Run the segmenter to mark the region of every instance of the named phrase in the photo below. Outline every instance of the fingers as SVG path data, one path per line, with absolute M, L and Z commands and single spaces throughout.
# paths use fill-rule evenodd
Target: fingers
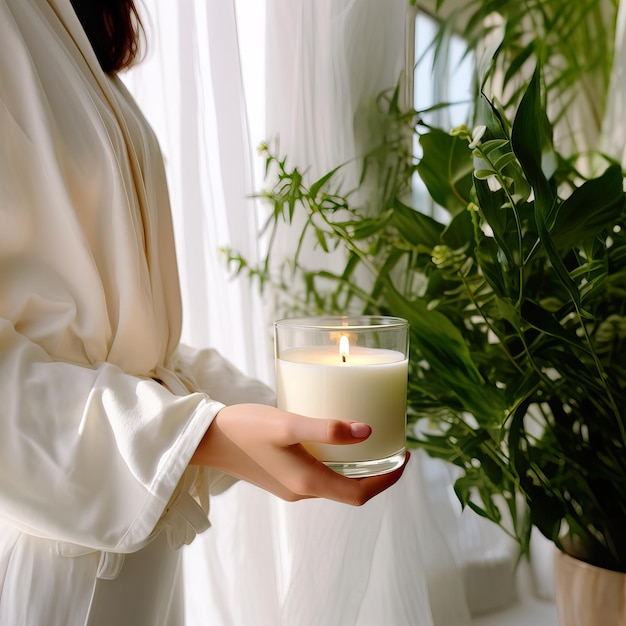
M 329 470 L 330 474 L 317 484 L 317 493 L 311 495 L 321 497 L 356 506 L 361 506 L 372 498 L 393 485 L 400 479 L 409 461 L 410 453 L 407 451 L 404 463 L 400 468 L 386 474 L 364 478 L 347 478 Z
M 270 406 L 249 404 L 242 405 L 226 407 L 218 414 L 218 421 L 222 420 L 229 414 L 236 410 L 238 414 L 237 423 L 237 428 L 247 428 L 252 438 L 257 439 L 263 437 L 270 439 L 275 443 L 285 446 L 306 442 L 314 442 L 334 444 L 348 444 L 361 442 L 371 434 L 371 427 L 367 424 L 360 422 L 306 417 L 301 415 L 280 410 Z
M 371 433 L 371 427 L 366 423 L 333 419 L 327 419 L 311 418 L 300 416 L 294 416 L 295 422 L 293 428 L 293 442 L 315 442 L 333 444 L 351 444 L 360 442 L 367 438 Z
M 394 471 L 381 475 L 363 478 L 348 478 L 337 473 L 310 455 L 300 446 L 296 446 L 289 452 L 294 456 L 299 457 L 298 470 L 284 477 L 284 484 L 295 497 L 289 499 L 298 499 L 302 497 L 324 498 L 351 505 L 360 506 L 394 484 L 400 479 L 411 455 L 407 452 L 402 466 Z
M 403 474 L 410 459 L 410 453 L 407 451 L 405 458 L 404 464 L 398 469 L 383 475 L 360 479 L 359 485 L 360 491 L 355 501 L 349 503 L 355 505 L 361 505 L 388 488 L 397 482 Z

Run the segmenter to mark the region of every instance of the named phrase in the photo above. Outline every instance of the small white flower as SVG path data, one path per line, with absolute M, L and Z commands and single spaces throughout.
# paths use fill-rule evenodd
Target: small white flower
M 488 176 L 486 180 L 489 188 L 491 192 L 495 192 L 501 189 L 502 187 L 498 178 L 494 175 L 491 176 Z
M 474 149 L 480 145 L 482 137 L 486 131 L 486 125 L 478 125 L 472 132 L 472 137 L 469 146 L 470 149 Z
M 494 237 L 494 233 L 492 228 L 489 224 L 485 223 L 481 223 L 480 227 L 484 235 L 489 238 L 493 238 Z

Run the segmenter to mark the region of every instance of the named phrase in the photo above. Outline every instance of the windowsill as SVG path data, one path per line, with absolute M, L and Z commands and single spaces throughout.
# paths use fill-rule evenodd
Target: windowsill
M 558 626 L 558 621 L 555 606 L 553 602 L 539 600 L 532 598 L 525 598 L 518 601 L 510 607 L 500 612 L 474 618 L 472 621 L 472 626 L 528 626 L 536 624 L 543 626 Z
M 471 623 L 472 626 L 529 626 L 533 625 L 550 626 L 558 626 L 558 618 L 555 604 L 553 600 L 539 598 L 533 590 L 528 567 L 521 565 L 518 574 L 518 588 L 517 593 L 518 599 L 508 607 L 501 611 L 474 617 Z M 547 594 L 552 596 L 552 589 Z

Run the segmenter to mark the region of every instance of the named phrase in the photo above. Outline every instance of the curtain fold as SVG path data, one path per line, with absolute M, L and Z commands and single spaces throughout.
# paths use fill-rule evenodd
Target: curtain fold
M 281 507 L 284 533 L 290 538 L 281 549 L 298 553 L 300 566 L 290 588 L 299 605 L 315 618 L 283 614 L 277 624 L 300 624 L 340 626 L 367 626 L 379 624 L 457 626 L 470 623 L 461 565 L 452 553 L 447 539 L 458 531 L 457 518 L 447 493 L 434 504 L 424 479 L 424 471 L 434 472 L 437 468 L 421 454 L 415 454 L 399 486 L 369 502 L 367 511 L 352 511 L 323 502 L 307 503 L 305 516 L 300 511 L 301 505 Z M 380 140 L 369 123 L 370 110 L 381 91 L 395 88 L 406 66 L 407 20 L 415 18 L 406 0 L 267 0 L 267 49 L 266 132 L 268 140 L 275 143 L 280 156 L 287 156 L 289 165 L 301 169 L 308 184 L 339 165 L 349 164 L 341 169 L 343 191 L 355 189 L 360 177 L 360 158 Z M 309 266 L 337 271 L 340 252 L 318 255 L 313 241 L 299 254 Z M 292 233 L 300 230 L 297 215 L 292 229 L 284 229 L 274 244 L 274 258 L 290 258 L 297 244 Z M 341 571 L 331 571 L 319 558 L 343 563 Z M 453 527 L 448 536 L 442 528 Z M 348 525 L 351 532 L 340 531 Z
M 602 139 L 599 146 L 606 150 L 607 154 L 615 159 L 626 168 L 626 118 L 625 114 L 626 108 L 626 2 L 620 2 L 618 8 L 615 38 L 615 45 L 613 65 L 611 73 L 607 100 L 607 104 L 602 127 Z
M 145 24 L 148 38 L 148 57 L 123 77 L 159 136 L 166 163 L 174 220 L 184 313 L 183 341 L 200 346 L 212 346 L 225 355 L 241 370 L 266 382 L 271 381 L 268 335 L 258 291 L 241 281 L 232 280 L 222 248 L 232 247 L 253 261 L 258 255 L 256 210 L 251 196 L 255 188 L 246 113 L 246 101 L 240 65 L 235 0 L 146 0 Z
M 185 568 L 187 591 L 188 625 L 213 624 L 227 626 L 370 626 L 453 626 L 470 623 L 461 582 L 451 567 L 451 554 L 431 509 L 427 508 L 423 481 L 415 458 L 401 482 L 360 508 L 352 508 L 332 502 L 313 500 L 289 504 L 270 497 L 257 488 L 243 483 L 213 499 L 211 517 L 213 528 L 201 535 L 186 549 Z

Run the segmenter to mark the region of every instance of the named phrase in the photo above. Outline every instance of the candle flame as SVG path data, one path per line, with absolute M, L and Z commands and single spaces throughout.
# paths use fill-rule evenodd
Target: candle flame
M 339 342 L 339 352 L 343 362 L 345 363 L 348 355 L 349 355 L 349 341 L 347 336 L 341 335 Z

